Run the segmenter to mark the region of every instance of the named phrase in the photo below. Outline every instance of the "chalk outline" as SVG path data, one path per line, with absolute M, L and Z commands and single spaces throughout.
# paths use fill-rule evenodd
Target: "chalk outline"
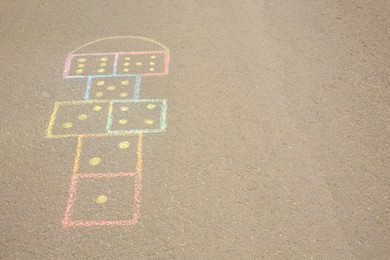
M 136 80 L 139 80 L 139 88 L 135 88 L 134 93 L 134 99 L 138 99 L 141 83 L 141 76 L 156 76 L 168 74 L 170 59 L 170 53 L 168 48 L 158 41 L 148 38 L 140 36 L 116 36 L 98 39 L 85 44 L 77 48 L 70 53 L 66 59 L 64 71 L 64 78 L 80 78 L 91 77 L 96 78 L 123 77 L 136 76 Z M 75 199 L 76 186 L 79 178 L 94 178 L 115 177 L 131 175 L 135 176 L 134 205 L 133 217 L 131 220 L 107 221 L 76 221 L 68 222 L 70 216 L 65 215 L 63 224 L 69 224 L 69 226 L 91 226 L 114 225 L 129 225 L 134 224 L 140 221 L 140 208 L 142 184 L 142 132 L 138 133 L 127 133 L 121 132 L 113 134 L 101 133 L 97 133 L 70 135 L 64 135 L 65 137 L 72 136 L 78 136 L 78 140 L 75 160 L 71 184 L 69 192 L 68 205 L 70 200 Z M 75 56 L 86 56 L 92 54 L 75 54 L 78 50 L 95 43 L 106 40 L 123 39 L 127 38 L 134 39 L 138 39 L 155 43 L 166 51 L 134 52 L 136 54 L 164 53 L 164 73 L 128 74 L 117 74 L 117 69 L 118 59 L 121 52 L 114 53 L 113 75 L 75 76 L 65 77 L 69 74 L 71 63 L 71 59 Z M 130 135 L 138 135 L 137 154 L 137 173 L 94 173 L 93 177 L 90 173 L 84 173 L 78 174 L 79 162 L 82 146 L 82 138 L 89 137 L 122 136 L 127 136 Z M 46 137 L 51 138 L 58 138 L 62 136 L 52 136 L 51 133 L 59 106 L 56 101 L 50 120 L 48 129 L 46 131 Z M 166 117 L 167 109 L 166 100 L 162 100 L 163 103 L 160 116 L 160 122 L 161 128 L 165 130 L 166 126 Z M 97 100 L 101 103 L 109 102 L 109 113 L 111 108 L 111 114 L 112 110 L 113 100 Z M 119 102 L 124 102 L 124 100 L 116 100 Z M 70 103 L 82 103 L 70 101 Z M 73 187 L 75 193 L 71 193 Z M 128 54 L 132 52 L 126 52 L 123 54 Z M 66 213 L 70 213 L 68 210 L 68 206 Z M 60 103 L 67 103 L 69 102 L 57 102 Z
M 80 158 L 82 150 L 82 146 L 84 135 L 79 135 L 77 142 L 77 147 L 72 178 L 68 198 L 66 211 L 62 223 L 64 227 L 85 226 L 97 226 L 120 225 L 118 226 L 127 225 L 131 225 L 140 221 L 140 205 L 141 201 L 142 179 L 142 133 L 138 134 L 137 151 L 137 173 L 110 173 L 104 174 L 98 173 L 86 174 L 78 173 Z M 133 216 L 131 220 L 100 220 L 96 221 L 92 220 L 71 220 L 72 210 L 76 199 L 78 179 L 91 179 L 112 178 L 114 177 L 135 177 L 134 183 Z M 128 134 L 128 136 L 135 136 L 132 134 Z
M 124 39 L 135 39 L 142 40 L 146 41 L 151 42 L 159 46 L 165 50 L 165 51 L 169 51 L 168 47 L 156 40 L 142 36 L 135 36 L 130 35 L 126 36 L 118 36 L 106 37 L 102 38 L 92 41 L 89 42 L 73 50 L 71 53 L 72 54 L 81 49 L 88 46 L 98 42 L 107 40 Z
M 124 78 L 134 77 L 135 78 L 133 95 L 133 99 L 138 99 L 139 97 L 140 87 L 141 89 L 142 76 L 138 74 L 134 74 L 136 75 L 128 76 L 123 76 L 121 75 L 105 77 L 103 78 L 115 78 L 119 77 Z M 93 79 L 97 78 L 101 78 L 103 77 L 95 76 L 87 76 L 87 81 L 86 90 L 84 96 L 84 101 L 95 100 L 99 100 L 97 99 L 90 99 L 90 95 L 91 87 Z
M 134 99 L 129 102 L 129 100 L 113 100 L 109 108 L 109 117 L 107 121 L 106 127 L 107 133 L 119 134 L 132 133 L 155 133 L 164 132 L 166 129 L 166 122 L 167 104 L 167 100 L 163 99 Z M 154 103 L 161 102 L 160 124 L 160 128 L 158 129 L 146 129 L 126 130 L 113 130 L 112 128 L 113 112 L 113 104 L 116 103 L 125 103 L 123 102 L 130 103 Z
M 89 136 L 113 136 L 129 134 L 146 133 L 154 133 L 165 132 L 166 128 L 167 100 L 163 99 L 129 99 L 125 100 L 99 100 L 77 101 L 59 101 L 55 102 L 54 108 L 49 123 L 49 125 L 46 131 L 46 138 L 59 138 L 76 137 L 80 135 Z M 106 132 L 102 133 L 86 133 L 64 134 L 54 134 L 52 133 L 55 122 L 59 108 L 62 105 L 92 104 L 94 103 L 108 103 L 108 115 L 106 123 Z M 122 130 L 112 130 L 112 123 L 113 103 L 140 103 L 138 102 L 151 103 L 161 102 L 160 125 L 160 129 L 144 129 Z
M 65 63 L 63 77 L 66 78 L 84 78 L 93 76 L 96 77 L 103 77 L 126 76 L 134 76 L 138 75 L 147 76 L 160 76 L 167 75 L 169 72 L 170 55 L 169 51 L 142 51 L 138 52 L 116 52 L 100 53 L 78 54 L 69 54 L 67 58 Z M 154 72 L 156 73 L 151 72 L 138 74 L 127 74 L 117 73 L 117 65 L 118 59 L 120 55 L 143 55 L 145 54 L 164 54 L 164 65 L 163 72 Z M 104 56 L 110 55 L 114 56 L 114 61 L 112 74 L 108 74 L 102 75 L 98 74 L 84 75 L 69 75 L 71 65 L 73 58 L 78 57 L 91 56 L 95 56 L 98 55 L 106 55 Z

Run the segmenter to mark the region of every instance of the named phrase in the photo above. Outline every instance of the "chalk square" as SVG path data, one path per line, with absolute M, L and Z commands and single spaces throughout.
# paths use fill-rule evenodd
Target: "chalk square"
M 86 137 L 83 137 L 80 147 L 78 162 L 78 172 L 83 173 L 111 173 L 128 172 L 135 173 L 137 172 L 137 168 L 141 162 L 141 141 L 140 134 L 126 134 L 128 135 L 116 136 Z
M 118 56 L 116 71 L 117 75 L 124 74 L 134 74 L 146 76 L 151 76 L 164 75 L 168 74 L 168 70 L 170 58 L 169 52 L 159 51 L 148 51 L 144 52 L 138 52 L 120 53 Z
M 66 101 L 62 102 L 56 102 L 54 108 L 52 115 L 50 119 L 48 128 L 45 135 L 49 138 L 57 138 L 77 136 L 81 134 L 91 134 L 106 133 L 106 127 L 109 109 L 110 105 L 110 101 Z
M 70 55 L 67 59 L 65 66 L 64 75 L 65 78 L 84 77 L 95 75 L 101 76 L 102 75 L 112 75 L 115 67 L 116 58 L 114 54 L 106 53 L 108 54 L 91 53 L 93 54 L 76 54 Z
M 166 100 L 156 99 L 144 99 L 142 100 L 116 100 L 112 102 L 112 106 L 110 109 L 110 114 L 107 126 L 107 132 L 115 134 L 124 133 L 155 133 L 165 131 L 166 127 L 166 122 L 167 104 Z
M 85 100 L 105 100 L 138 99 L 139 97 L 139 93 L 141 85 L 141 75 L 134 75 L 132 76 L 118 76 L 96 77 L 89 77 L 88 79 L 86 91 L 84 97 Z
M 86 227 L 91 226 L 130 225 L 137 223 L 140 217 L 140 191 L 141 187 L 140 182 L 140 174 L 79 174 L 73 176 L 67 208 L 63 222 L 64 227 L 69 227 L 82 226 Z

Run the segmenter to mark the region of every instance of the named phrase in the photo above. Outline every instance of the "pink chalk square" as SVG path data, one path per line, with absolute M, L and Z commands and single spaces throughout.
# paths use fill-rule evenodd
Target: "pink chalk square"
M 103 54 L 76 54 L 68 56 L 65 66 L 64 73 L 64 77 L 84 77 L 94 75 L 98 76 L 101 75 L 112 75 L 115 65 L 116 59 L 115 55 L 110 53 L 106 54 L 102 53 Z
M 140 195 L 140 179 L 141 177 L 139 173 L 130 173 L 104 174 L 98 173 L 96 174 L 77 174 L 72 177 L 72 183 L 70 189 L 66 213 L 63 222 L 64 227 L 89 226 L 131 225 L 138 222 L 140 215 L 139 211 Z

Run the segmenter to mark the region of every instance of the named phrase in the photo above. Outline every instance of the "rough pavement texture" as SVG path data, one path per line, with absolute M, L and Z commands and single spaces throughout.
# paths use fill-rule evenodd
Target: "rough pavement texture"
M 249 1 L 54 1 L 2 1 L 0 10 L 1 56 L 1 172 L 0 189 L 2 194 L 0 252 L 0 259 L 138 259 L 142 258 L 217 259 L 390 259 L 389 180 L 390 158 L 389 23 L 390 4 L 387 0 L 321 1 L 300 0 Z M 63 64 L 69 51 L 92 40 L 115 35 L 141 35 L 159 40 L 170 48 L 172 60 L 168 77 L 158 79 L 153 88 L 143 88 L 143 96 L 147 98 L 165 98 L 169 100 L 167 131 L 153 136 L 145 135 L 141 222 L 131 227 L 95 227 L 63 228 L 61 223 L 66 205 L 76 143 L 76 139 L 45 139 L 45 133 L 55 100 L 68 100 L 79 95 L 62 77 Z

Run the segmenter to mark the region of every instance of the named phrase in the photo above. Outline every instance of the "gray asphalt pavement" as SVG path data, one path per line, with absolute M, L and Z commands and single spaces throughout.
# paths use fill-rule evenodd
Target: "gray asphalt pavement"
M 0 2 L 0 77 L 1 212 L 0 259 L 390 259 L 390 223 L 389 219 L 390 159 L 389 22 L 390 2 L 385 0 L 336 1 L 332 0 L 216 1 L 4 1 Z M 124 77 L 90 77 L 97 73 L 104 75 L 112 70 L 133 75 Z M 143 36 L 108 40 L 78 48 L 96 40 L 116 36 Z M 69 60 L 68 76 L 82 76 L 87 78 L 63 78 L 64 66 Z M 123 100 L 117 103 L 87 100 Z M 61 102 L 56 113 L 55 102 Z M 88 131 L 99 136 L 86 136 Z M 94 55 L 90 53 L 115 53 Z

